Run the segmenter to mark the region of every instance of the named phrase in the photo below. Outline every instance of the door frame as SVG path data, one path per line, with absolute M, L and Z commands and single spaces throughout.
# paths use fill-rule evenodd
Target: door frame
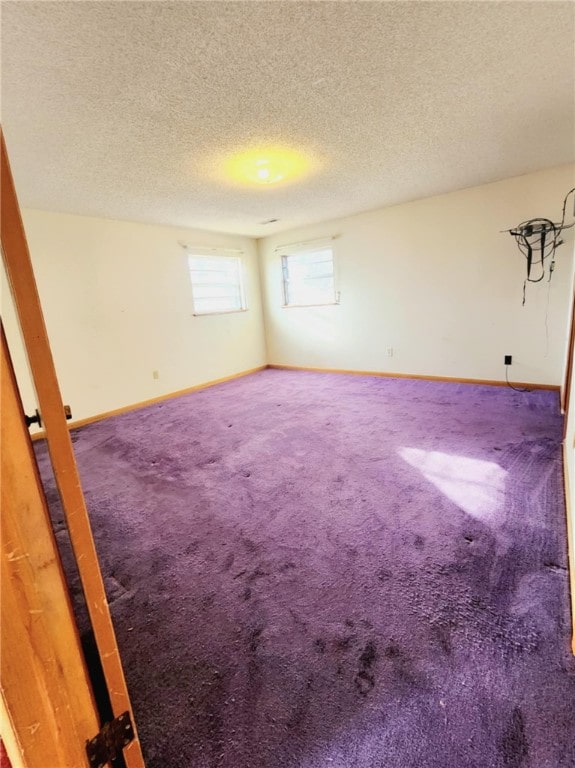
M 575 275 L 573 276 L 573 283 L 574 293 L 571 306 L 570 319 L 570 330 L 566 365 L 565 376 L 563 384 L 563 401 L 562 406 L 565 414 L 564 431 L 564 439 L 567 435 L 569 413 L 569 409 L 571 396 L 573 369 L 575 357 Z

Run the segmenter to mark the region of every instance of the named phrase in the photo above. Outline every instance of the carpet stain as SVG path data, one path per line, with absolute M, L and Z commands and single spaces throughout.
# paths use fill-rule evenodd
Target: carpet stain
M 323 654 L 325 653 L 326 649 L 326 643 L 324 639 L 322 638 L 317 638 L 314 642 L 314 647 L 318 653 Z
M 526 738 L 524 721 L 522 712 L 520 708 L 516 707 L 512 712 L 502 737 L 499 743 L 499 747 L 505 768 L 520 768 L 525 765 L 529 752 L 528 746 Z
M 382 582 L 384 582 L 392 578 L 393 575 L 391 571 L 385 568 L 380 568 L 376 573 L 377 578 Z
M 374 688 L 376 681 L 375 675 L 373 669 L 377 656 L 376 644 L 373 640 L 369 640 L 359 656 L 359 669 L 354 680 L 356 687 L 361 694 L 365 696 Z
M 189 555 L 193 554 L 198 551 L 200 545 L 200 541 L 197 539 L 190 541 L 186 546 L 184 550 L 184 554 Z
M 449 656 L 452 652 L 453 648 L 451 637 L 451 627 L 446 624 L 436 624 L 432 626 L 432 633 L 435 637 L 444 653 Z
M 352 645 L 356 640 L 357 636 L 353 635 L 351 636 L 347 636 L 335 639 L 335 645 L 336 649 L 341 651 L 345 651 L 349 650 Z
M 249 583 L 253 582 L 261 578 L 266 577 L 270 575 L 270 573 L 258 567 L 251 573 L 247 576 L 246 581 Z

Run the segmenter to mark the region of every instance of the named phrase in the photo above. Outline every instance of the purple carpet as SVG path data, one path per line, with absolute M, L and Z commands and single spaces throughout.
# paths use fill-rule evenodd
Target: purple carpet
M 560 449 L 562 425 L 556 392 L 524 393 L 496 387 L 269 370 L 75 430 L 73 438 L 148 768 L 573 768 L 575 764 L 575 663 L 570 655 L 565 520 Z M 66 542 L 44 446 L 37 448 L 66 562 Z M 78 613 L 82 612 L 77 581 L 72 579 Z

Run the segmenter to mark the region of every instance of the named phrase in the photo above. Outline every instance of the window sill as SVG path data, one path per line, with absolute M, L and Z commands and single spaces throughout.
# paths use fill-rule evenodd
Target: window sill
M 283 309 L 296 308 L 307 308 L 316 307 L 333 306 L 337 306 L 341 303 L 338 301 L 334 301 L 332 302 L 317 303 L 307 304 L 285 304 L 281 305 Z
M 247 308 L 246 309 L 232 310 L 214 311 L 206 312 L 192 313 L 192 317 L 203 317 L 217 315 L 225 315 L 243 313 L 249 311 Z

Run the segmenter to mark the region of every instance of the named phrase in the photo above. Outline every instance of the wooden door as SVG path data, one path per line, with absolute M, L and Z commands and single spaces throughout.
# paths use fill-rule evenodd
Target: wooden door
M 114 717 L 118 718 L 128 713 L 134 727 L 134 740 L 124 748 L 123 755 L 127 768 L 144 768 L 144 763 L 98 560 L 81 484 L 64 413 L 64 408 L 47 334 L 3 135 L 0 130 L 0 236 L 3 259 L 21 331 L 44 428 L 52 466 L 78 570 Z M 64 711 L 59 707 L 54 718 L 42 724 L 21 719 L 17 700 L 5 697 L 5 707 L 17 738 L 27 729 L 38 731 L 40 726 L 56 735 L 56 731 L 64 722 Z M 23 571 L 23 578 L 34 580 L 39 575 L 35 570 Z M 60 764 L 43 761 L 40 768 L 60 768 Z M 15 654 L 10 662 L 19 669 L 23 664 Z M 2 446 L 10 445 L 11 435 L 8 431 Z M 11 687 L 11 696 L 18 696 L 18 689 Z M 33 676 L 41 674 L 37 665 L 33 670 Z M 44 691 L 44 698 L 52 694 Z M 83 765 L 78 762 L 69 765 Z
M 99 731 L 99 723 L 46 503 L 20 401 L 3 331 L 1 335 L 1 414 L 0 418 L 1 460 L 1 576 L 0 589 L 1 649 L 0 674 L 3 705 L 13 736 L 10 756 L 14 766 L 29 768 L 75 768 L 89 765 L 84 744 Z

